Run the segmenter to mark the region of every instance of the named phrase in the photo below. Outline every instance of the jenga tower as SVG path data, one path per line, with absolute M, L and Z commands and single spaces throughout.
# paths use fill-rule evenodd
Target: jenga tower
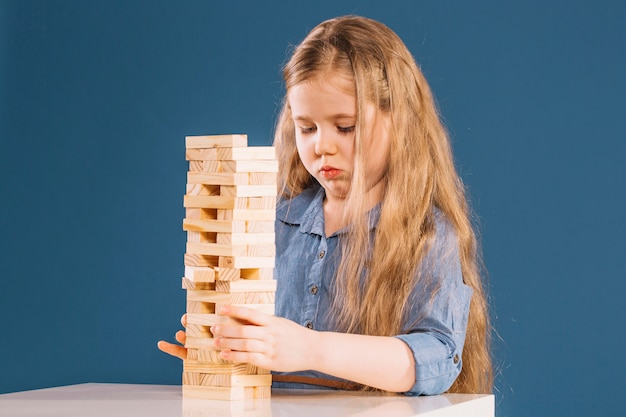
M 189 162 L 187 189 L 183 202 L 187 213 L 182 225 L 187 234 L 183 288 L 187 290 L 187 340 L 188 356 L 183 368 L 183 398 L 191 398 L 231 400 L 270 397 L 271 375 L 269 371 L 249 364 L 234 363 L 220 359 L 209 328 L 214 324 L 227 322 L 232 319 L 215 314 L 223 304 L 243 305 L 274 315 L 276 282 L 273 278 L 275 255 L 274 227 L 277 187 L 276 183 L 278 165 L 273 147 L 247 147 L 247 135 L 222 135 L 218 136 L 191 136 L 186 138 L 186 158 Z

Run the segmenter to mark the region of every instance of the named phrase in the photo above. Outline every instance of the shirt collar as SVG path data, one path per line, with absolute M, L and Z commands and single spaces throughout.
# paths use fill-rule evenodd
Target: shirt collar
M 295 225 L 299 225 L 301 233 L 310 233 L 324 236 L 324 227 L 323 204 L 325 193 L 324 189 L 318 184 L 314 184 L 292 199 L 286 199 L 280 200 L 277 206 L 277 219 L 285 223 Z M 379 202 L 369 213 L 370 217 L 370 230 L 375 229 L 379 221 L 380 217 L 381 206 Z M 344 229 L 336 233 L 341 234 Z

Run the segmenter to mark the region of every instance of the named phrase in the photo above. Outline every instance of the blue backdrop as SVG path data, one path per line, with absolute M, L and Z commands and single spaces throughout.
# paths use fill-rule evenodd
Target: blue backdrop
M 182 364 L 156 350 L 156 340 L 173 335 L 184 308 L 184 291 L 180 289 L 185 241 L 182 201 L 186 179 L 185 135 L 247 132 L 252 145 L 269 145 L 282 88 L 279 72 L 290 44 L 296 44 L 316 23 L 333 16 L 356 13 L 384 21 L 405 40 L 430 81 L 453 140 L 457 164 L 468 187 L 479 220 L 497 333 L 494 349 L 498 372 L 496 391 L 498 416 L 625 415 L 623 364 L 620 351 L 626 343 L 624 325 L 626 202 L 626 61 L 626 3 L 622 1 L 411 1 L 359 2 L 235 1 L 231 2 L 131 0 L 85 1 L 0 1 L 0 393 L 82 382 L 109 382 L 179 384 Z

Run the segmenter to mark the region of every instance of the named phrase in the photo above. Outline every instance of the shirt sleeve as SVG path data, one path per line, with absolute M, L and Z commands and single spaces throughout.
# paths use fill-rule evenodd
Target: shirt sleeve
M 410 305 L 405 333 L 395 337 L 405 342 L 412 351 L 415 363 L 415 384 L 405 395 L 436 395 L 447 391 L 462 370 L 462 352 L 465 338 L 469 308 L 472 292 L 471 288 L 463 283 L 456 235 L 451 226 L 438 216 L 436 238 L 432 248 L 426 256 L 420 271 L 421 277 L 409 300 Z

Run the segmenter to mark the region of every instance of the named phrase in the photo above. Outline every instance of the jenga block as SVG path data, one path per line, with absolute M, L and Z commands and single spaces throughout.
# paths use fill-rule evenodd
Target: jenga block
M 234 160 L 232 161 L 221 161 L 221 172 L 238 173 L 273 173 L 278 172 L 278 160 Z
M 241 271 L 240 269 L 228 268 L 223 268 L 217 267 L 219 268 L 216 268 L 217 275 L 216 276 L 216 280 L 225 281 L 237 280 L 241 278 Z
M 274 268 L 254 268 L 252 269 L 241 269 L 240 276 L 241 279 L 264 280 L 269 280 L 273 279 L 274 273 Z
M 187 336 L 185 342 L 185 348 L 191 349 L 195 349 L 205 351 L 211 350 L 216 351 L 216 355 L 220 355 L 216 350 L 214 343 L 214 339 L 212 338 Z
M 181 285 L 183 289 L 188 290 L 211 290 L 215 289 L 215 282 L 195 282 L 187 277 L 183 277 Z
M 233 322 L 237 322 L 236 320 L 231 318 L 227 316 L 223 316 L 216 314 L 207 314 L 187 313 L 187 324 L 196 325 L 208 326 L 212 326 L 216 324 L 220 324 Z
M 275 221 L 246 221 L 246 227 L 245 231 L 248 233 L 274 233 L 275 229 Z
M 229 233 L 242 233 L 246 232 L 246 221 L 233 221 L 212 219 L 192 218 L 187 217 L 183 221 L 183 230 L 190 231 L 206 232 Z M 274 230 L 274 222 L 271 222 L 272 230 Z
M 249 373 L 249 366 L 245 363 L 234 363 L 220 364 L 209 362 L 189 360 L 188 358 L 183 361 L 183 370 L 186 372 L 211 373 L 216 374 L 235 374 L 244 375 Z
M 229 257 L 236 256 L 247 256 L 247 245 L 226 245 L 214 243 L 192 242 L 187 242 L 186 248 L 187 254 L 198 255 L 225 256 Z
M 184 371 L 182 381 L 184 385 L 205 386 L 230 387 L 240 387 L 263 386 L 271 385 L 272 379 L 272 375 L 250 375 L 228 374 L 201 373 L 195 372 L 188 372 Z
M 260 245 L 246 245 L 246 256 L 251 257 L 276 257 L 276 248 L 274 244 L 262 244 Z
M 201 255 L 197 254 L 185 253 L 184 258 L 184 262 L 185 266 L 204 267 L 215 267 L 219 266 L 219 256 L 213 256 Z M 228 265 L 223 267 L 229 267 Z
M 239 197 L 239 198 L 227 196 L 214 196 L 192 195 L 185 195 L 184 197 L 183 204 L 185 208 L 204 208 L 227 209 L 247 209 L 249 200 L 247 198 Z
M 214 282 L 215 280 L 216 270 L 211 267 L 201 267 L 185 266 L 185 277 L 195 282 Z
M 275 233 L 218 233 L 216 236 L 216 243 L 228 245 L 256 245 L 261 244 L 274 245 L 275 241 Z
M 277 183 L 277 173 L 261 173 L 255 172 L 257 173 L 249 173 L 249 184 L 258 186 L 263 185 L 271 185 Z
M 236 281 L 219 281 L 215 283 L 215 290 L 217 291 L 230 293 L 241 292 L 261 292 L 276 291 L 276 280 L 240 280 Z
M 186 313 L 203 314 L 216 314 L 216 304 L 212 303 L 197 301 L 190 301 L 188 298 L 186 305 Z
M 187 172 L 187 184 L 221 185 L 232 186 L 237 185 L 248 185 L 249 173 L 214 173 L 192 172 Z
M 241 221 L 266 221 L 275 220 L 276 216 L 276 210 L 248 209 L 218 209 L 217 214 L 218 220 Z
M 215 159 L 224 160 L 272 160 L 276 159 L 276 155 L 275 148 L 270 146 L 255 146 L 251 147 L 243 147 L 219 148 L 215 150 L 217 154 Z
M 184 385 L 182 387 L 182 394 L 184 398 L 192 398 L 214 400 L 248 400 L 269 398 L 271 394 L 271 386 L 239 387 L 218 387 L 206 386 Z
M 265 184 L 241 185 L 220 185 L 220 195 L 224 196 L 241 197 L 275 197 L 277 194 L 277 186 L 275 180 L 273 183 Z M 230 176 L 235 174 L 226 174 Z
M 275 263 L 275 257 L 261 257 L 239 256 L 219 256 L 218 266 L 222 268 L 251 269 L 249 268 L 273 268 Z
M 219 351 L 213 346 L 212 339 L 210 339 L 211 343 L 211 347 L 199 348 L 192 348 L 186 345 L 187 349 L 187 360 L 192 360 L 204 362 L 208 362 L 216 364 L 228 364 L 233 362 L 222 359 L 219 355 Z M 257 368 L 260 370 L 263 368 Z
M 247 135 L 237 134 L 232 135 L 219 135 L 197 136 L 186 136 L 186 149 L 195 148 L 205 148 L 203 149 L 212 148 L 235 147 L 247 147 Z
M 211 220 L 217 220 L 218 209 L 200 208 L 186 208 L 185 210 L 186 218 L 192 219 Z
M 198 325 L 190 325 L 188 324 L 185 330 L 187 337 L 210 338 L 213 336 L 209 328 L 210 327 Z M 187 314 L 192 313 L 188 308 Z
M 186 150 L 186 160 L 190 161 L 197 160 L 203 161 L 206 160 L 213 160 L 217 159 L 217 148 L 206 149 L 196 148 L 198 149 L 190 148 Z
M 187 293 L 187 303 L 193 302 L 214 303 L 241 304 L 274 304 L 275 298 L 275 291 L 245 292 L 232 292 L 228 293 L 211 290 L 189 290 Z
M 222 172 L 222 165 L 221 161 L 215 160 L 189 160 L 189 171 L 194 172 L 215 173 Z
M 276 204 L 276 196 L 270 197 L 249 197 L 247 201 L 247 208 L 252 209 L 266 209 L 275 210 Z
M 217 233 L 213 232 L 209 232 L 187 231 L 187 241 L 197 243 L 217 243 Z
M 187 195 L 204 195 L 208 196 L 215 195 L 220 195 L 221 187 L 220 185 L 193 184 L 186 184 L 186 191 Z

